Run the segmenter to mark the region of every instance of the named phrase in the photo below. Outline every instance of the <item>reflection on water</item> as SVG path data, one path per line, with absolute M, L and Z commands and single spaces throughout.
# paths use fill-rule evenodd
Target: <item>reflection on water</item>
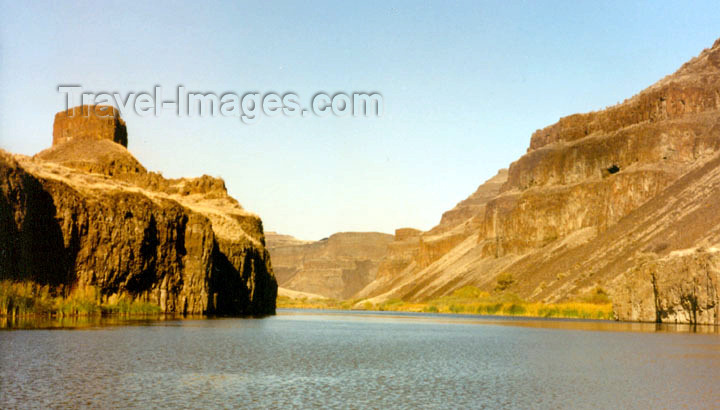
M 438 323 L 475 324 L 528 327 L 533 328 L 597 331 L 632 332 L 669 332 L 715 334 L 720 334 L 720 326 L 706 325 L 655 323 L 620 322 L 615 321 L 551 318 L 537 318 L 513 316 L 494 316 L 451 314 L 397 312 L 385 311 L 381 312 L 318 310 L 310 311 L 301 309 L 280 309 L 280 314 L 304 316 L 311 311 L 319 320 L 332 320 L 333 316 L 344 318 L 348 315 L 360 318 L 373 318 L 377 320 L 411 318 L 415 320 Z
M 78 329 L 113 326 L 142 325 L 149 325 L 160 321 L 175 320 L 179 320 L 181 317 L 169 315 L 147 315 L 127 316 L 123 315 L 85 316 L 53 317 L 41 316 L 0 317 L 0 329 L 12 329 L 16 330 L 25 329 Z M 187 320 L 200 319 L 206 319 L 206 317 L 200 316 L 188 316 L 181 318 Z
M 316 310 L 294 309 L 278 309 L 279 315 L 298 315 L 304 317 L 310 314 L 318 320 L 332 320 L 335 316 L 347 320 L 348 316 L 361 321 L 371 317 L 375 320 L 411 319 L 424 322 L 513 326 L 536 328 L 595 331 L 631 332 L 668 332 L 720 334 L 720 326 L 683 324 L 622 322 L 599 320 L 515 317 L 509 316 L 495 316 L 400 312 Z M 205 320 L 210 318 L 203 316 L 179 316 L 165 315 L 119 316 L 110 315 L 106 316 L 69 317 L 62 318 L 41 316 L 12 318 L 0 316 L 0 329 L 74 329 L 110 326 L 149 325 L 165 321 L 190 320 Z
M 45 330 L 0 331 L 0 408 L 37 407 L 145 408 L 150 407 L 226 407 L 277 408 L 281 407 L 460 408 L 493 407 L 536 408 L 720 408 L 720 337 L 715 327 L 684 327 L 564 320 L 542 320 L 380 312 L 325 312 L 292 310 L 262 319 L 131 320 L 112 318 L 70 319 L 55 325 L 35 325 Z

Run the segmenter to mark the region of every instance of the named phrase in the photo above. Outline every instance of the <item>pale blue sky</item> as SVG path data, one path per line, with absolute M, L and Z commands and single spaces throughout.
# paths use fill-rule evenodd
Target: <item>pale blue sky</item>
M 263 218 L 266 229 L 315 240 L 339 231 L 390 231 L 405 226 L 427 229 L 437 224 L 442 213 L 474 191 L 478 185 L 525 152 L 532 132 L 573 113 L 598 109 L 620 102 L 673 71 L 720 36 L 720 4 L 716 2 L 623 2 L 458 2 L 374 1 L 352 6 L 346 2 L 64 2 L 23 2 L 0 0 L 0 148 L 31 155 L 51 145 L 53 114 L 63 108 L 63 96 L 56 91 L 59 84 L 80 84 L 87 90 L 144 91 L 159 83 L 167 89 L 183 84 L 190 89 L 219 92 L 297 92 L 304 102 L 317 92 L 379 91 L 385 98 L 385 114 L 381 119 L 333 118 L 263 118 L 249 126 L 234 118 L 179 118 L 165 111 L 160 118 L 126 115 L 130 151 L 148 168 L 169 177 L 209 175 L 223 176 L 233 197 Z

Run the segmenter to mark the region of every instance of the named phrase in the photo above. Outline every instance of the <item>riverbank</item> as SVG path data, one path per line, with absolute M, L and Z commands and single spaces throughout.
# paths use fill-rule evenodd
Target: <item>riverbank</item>
M 277 296 L 277 308 L 327 309 L 338 310 L 363 310 L 440 313 L 561 318 L 598 319 L 607 320 L 614 318 L 612 305 L 606 293 L 600 287 L 590 295 L 580 300 L 560 303 L 543 303 L 526 301 L 511 293 L 502 292 L 491 294 L 472 287 L 466 287 L 456 291 L 452 294 L 419 302 L 411 302 L 395 299 L 376 304 L 358 299 L 340 300 L 319 297 L 291 296 Z M 98 289 L 92 287 L 78 288 L 65 292 L 62 287 L 54 289 L 31 282 L 21 282 L 1 281 L 0 286 L 0 317 L 48 316 L 55 317 L 94 316 L 113 314 L 126 315 L 154 315 L 162 313 L 160 307 L 153 304 L 122 297 L 118 298 L 103 298 Z
M 609 320 L 614 319 L 612 304 L 606 292 L 600 288 L 596 289 L 591 295 L 579 300 L 560 303 L 546 303 L 525 301 L 511 293 L 503 293 L 491 294 L 471 286 L 460 289 L 449 295 L 418 302 L 409 302 L 398 299 L 392 299 L 382 303 L 374 304 L 369 301 L 357 300 L 338 300 L 327 298 L 294 298 L 286 296 L 279 296 L 277 300 L 277 308 L 286 308 L 346 310 L 365 310 L 440 313 L 493 315 L 556 318 L 569 318 Z
M 0 282 L 0 317 L 47 316 L 59 317 L 74 316 L 94 316 L 107 314 L 149 315 L 162 313 L 160 307 L 153 304 L 122 297 L 103 299 L 98 289 L 93 287 L 78 288 L 67 291 L 61 286 L 57 288 L 53 288 L 28 281 L 14 282 L 5 280 Z

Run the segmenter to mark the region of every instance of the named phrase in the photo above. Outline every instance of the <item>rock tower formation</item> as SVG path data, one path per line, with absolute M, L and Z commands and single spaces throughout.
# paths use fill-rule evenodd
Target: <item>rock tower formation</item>
M 62 112 L 56 115 L 52 147 L 31 158 L 0 152 L 0 279 L 30 280 L 66 291 L 74 288 L 91 286 L 99 289 L 103 302 L 126 298 L 157 304 L 165 313 L 255 315 L 274 314 L 277 285 L 266 249 L 262 223 L 259 217 L 244 210 L 237 201 L 228 195 L 223 180 L 207 176 L 169 180 L 156 173 L 148 172 L 125 148 L 127 137 L 125 125 L 115 110 L 101 110 L 113 115 L 82 117 L 81 113 L 98 113 L 102 108 L 84 106 L 73 109 L 74 117 Z
M 125 123 L 120 117 L 120 113 L 115 107 L 109 106 L 94 106 L 85 105 L 71 108 L 66 111 L 58 112 L 55 117 L 53 129 L 53 147 L 75 139 L 104 140 L 109 140 L 127 147 L 127 131 Z

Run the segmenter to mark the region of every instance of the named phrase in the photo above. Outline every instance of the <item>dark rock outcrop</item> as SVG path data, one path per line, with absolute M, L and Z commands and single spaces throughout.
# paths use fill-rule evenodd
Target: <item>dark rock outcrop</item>
M 650 322 L 666 322 L 700 324 L 720 324 L 720 250 L 695 249 L 682 252 L 676 252 L 662 258 L 650 255 L 625 273 L 623 282 L 616 295 L 615 310 L 617 316 L 626 320 Z
M 122 297 L 154 303 L 166 313 L 256 315 L 274 313 L 277 286 L 265 245 L 261 219 L 245 210 L 226 192 L 223 180 L 205 176 L 192 179 L 166 180 L 158 174 L 147 172 L 124 147 L 106 138 L 86 138 L 87 123 L 60 122 L 66 140 L 32 158 L 0 153 L 0 279 L 29 280 L 67 290 L 77 287 L 93 286 L 99 289 L 103 299 L 110 301 Z M 73 134 L 78 123 L 78 137 Z

